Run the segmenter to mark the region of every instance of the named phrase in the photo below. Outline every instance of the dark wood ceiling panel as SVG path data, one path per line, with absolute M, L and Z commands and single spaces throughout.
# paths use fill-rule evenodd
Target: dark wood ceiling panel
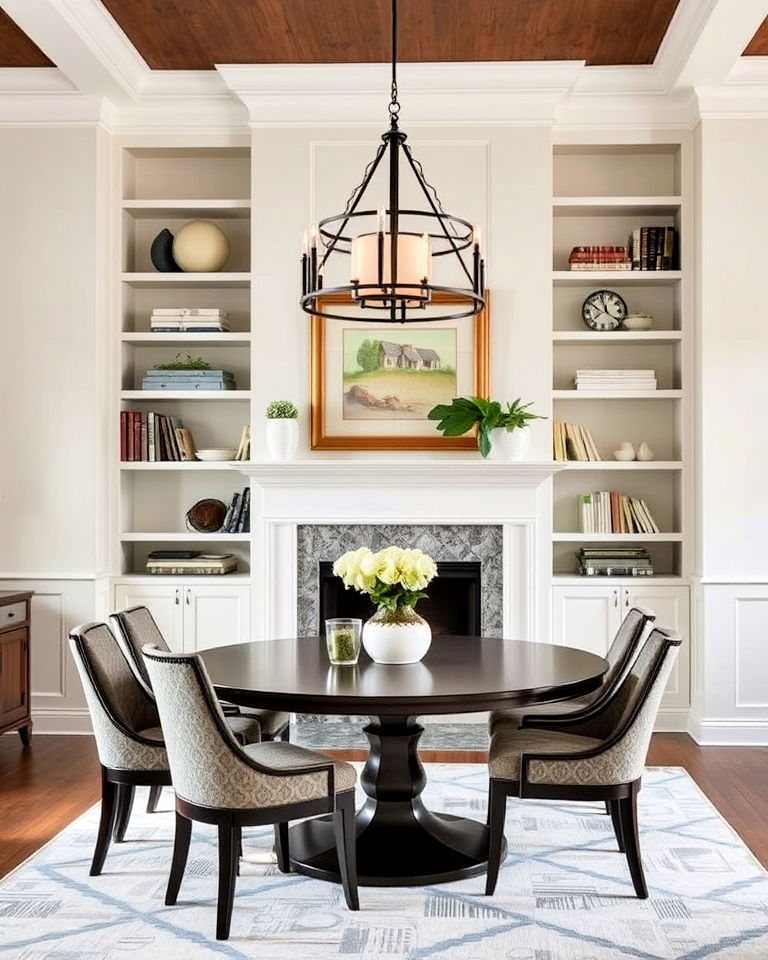
M 102 0 L 152 69 L 207 69 L 218 63 L 265 63 L 378 62 L 389 60 L 390 0 Z M 408 61 L 586 60 L 591 65 L 652 63 L 679 0 L 511 0 L 400 0 L 400 31 L 401 59 Z
M 0 8 L 0 67 L 49 67 L 54 65 L 48 58 L 36 45 L 10 18 L 4 11 Z
M 744 56 L 768 56 L 768 17 L 765 19 L 744 51 Z

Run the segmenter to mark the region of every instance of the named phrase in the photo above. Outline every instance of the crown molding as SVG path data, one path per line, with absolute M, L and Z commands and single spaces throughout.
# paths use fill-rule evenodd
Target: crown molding
M 54 67 L 20 68 L 7 68 L 0 68 L 0 98 L 7 95 L 30 94 L 44 94 L 79 93 L 76 89 L 58 68 Z

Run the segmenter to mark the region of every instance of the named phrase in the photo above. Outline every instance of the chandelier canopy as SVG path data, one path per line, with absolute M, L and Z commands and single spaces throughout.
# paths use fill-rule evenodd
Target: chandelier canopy
M 470 317 L 480 312 L 485 304 L 484 265 L 480 241 L 480 229 L 463 218 L 445 212 L 435 189 L 427 182 L 422 167 L 406 143 L 407 135 L 400 130 L 397 79 L 397 0 L 392 0 L 392 73 L 388 128 L 359 185 L 353 190 L 342 213 L 327 217 L 305 231 L 302 259 L 302 307 L 307 313 L 349 320 L 349 314 L 337 315 L 321 308 L 320 300 L 324 295 L 346 293 L 361 309 L 357 320 L 398 323 L 433 321 Z M 400 180 L 401 156 L 403 169 L 411 172 L 426 201 L 425 209 L 400 209 Z M 388 164 L 388 202 L 367 209 L 363 200 L 382 160 Z M 433 284 L 433 260 L 447 256 L 460 275 L 459 285 Z M 350 282 L 324 289 L 323 276 L 342 255 L 351 258 L 343 270 Z M 444 294 L 435 310 L 425 311 L 436 291 Z

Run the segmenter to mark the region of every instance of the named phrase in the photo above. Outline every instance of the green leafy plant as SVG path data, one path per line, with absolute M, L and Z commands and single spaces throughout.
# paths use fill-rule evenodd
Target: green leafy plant
M 154 369 L 165 370 L 206 370 L 211 368 L 210 363 L 199 357 L 193 357 L 188 354 L 184 357 L 178 352 L 175 360 L 168 363 L 155 365 Z
M 429 410 L 428 419 L 438 421 L 437 428 L 447 437 L 461 436 L 477 425 L 478 431 L 478 447 L 483 457 L 487 457 L 491 449 L 490 431 L 497 427 L 510 431 L 528 426 L 531 420 L 546 419 L 529 411 L 530 404 L 522 404 L 520 398 L 506 405 L 505 410 L 500 402 L 477 397 L 459 397 L 452 400 L 451 404 L 440 404 Z
M 277 400 L 269 403 L 266 410 L 266 417 L 269 419 L 294 419 L 298 418 L 298 409 L 291 401 L 283 400 Z

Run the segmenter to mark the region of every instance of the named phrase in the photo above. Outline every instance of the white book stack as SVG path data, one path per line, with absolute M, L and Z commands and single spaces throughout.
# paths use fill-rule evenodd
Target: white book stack
M 576 371 L 575 384 L 577 390 L 614 392 L 624 390 L 629 391 L 654 390 L 658 387 L 654 370 L 620 369 L 589 369 Z
M 230 332 L 230 327 L 227 312 L 218 308 L 154 308 L 150 318 L 150 331 L 157 332 Z

